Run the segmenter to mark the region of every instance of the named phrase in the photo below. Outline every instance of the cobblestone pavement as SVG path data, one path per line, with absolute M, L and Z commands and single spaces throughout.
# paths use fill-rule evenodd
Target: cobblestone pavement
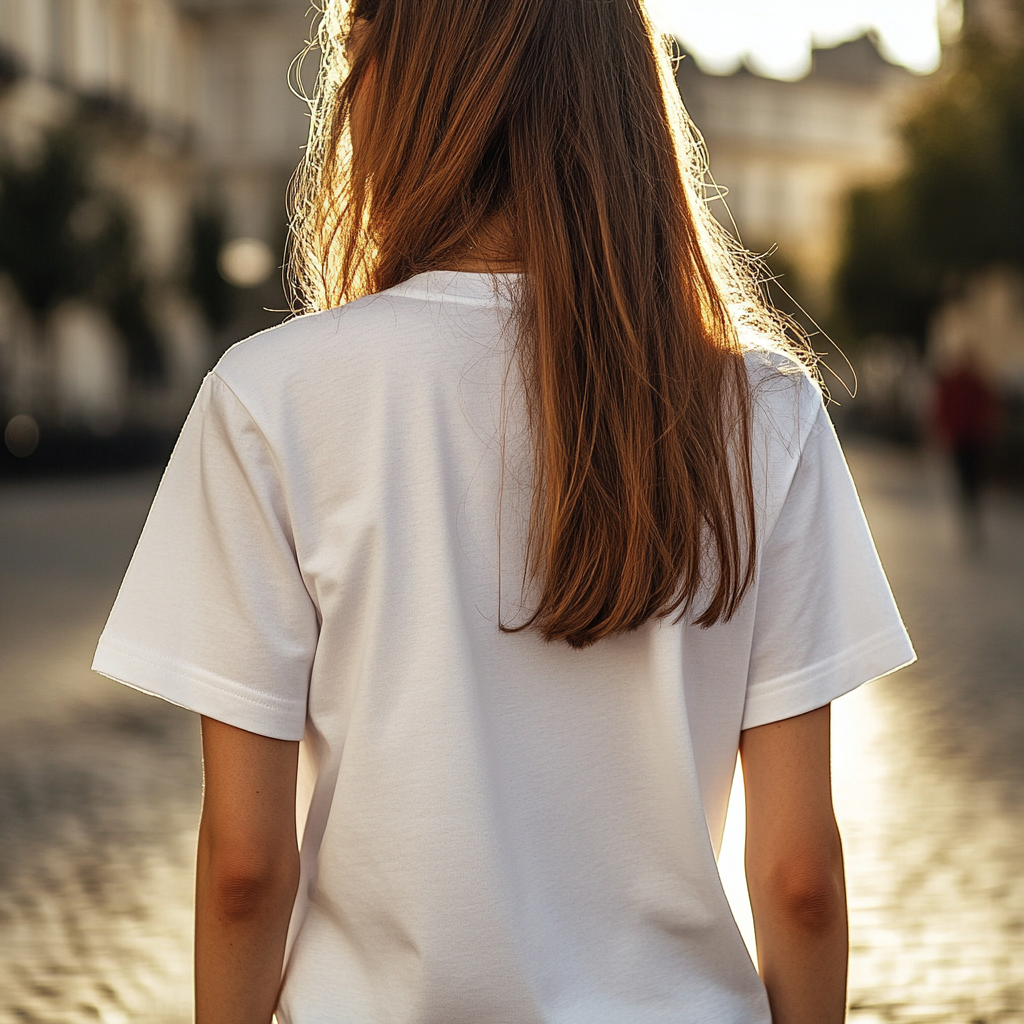
M 920 658 L 916 665 L 839 700 L 835 709 L 835 782 L 837 810 L 846 843 L 851 910 L 851 1022 L 884 1022 L 1024 1023 L 1024 500 L 993 494 L 986 509 L 986 546 L 972 555 L 958 533 L 942 467 L 893 450 L 855 447 L 850 456 L 878 546 Z
M 88 660 L 157 481 L 153 474 L 106 480 L 8 485 L 0 493 L 0 973 L 0 1022 L 181 1024 L 189 1019 L 191 868 L 200 786 L 197 725 L 190 714 L 91 675 Z M 989 547 L 978 556 L 963 550 L 949 506 L 941 467 L 905 452 L 860 444 L 849 454 L 880 549 L 922 660 L 916 666 L 845 697 L 835 705 L 835 797 L 846 844 L 852 926 L 851 1024 L 1005 1024 L 1024 1019 L 1024 500 L 994 496 L 988 511 Z
M 190 1019 L 190 961 L 191 865 L 200 791 L 197 726 L 191 714 L 97 677 L 89 671 L 92 650 L 139 532 L 157 477 L 150 474 L 113 480 L 8 485 L 0 493 L 0 847 L 0 1022 L 176 1024 Z

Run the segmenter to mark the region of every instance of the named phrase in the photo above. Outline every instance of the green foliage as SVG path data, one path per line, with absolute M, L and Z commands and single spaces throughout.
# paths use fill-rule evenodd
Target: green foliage
M 1024 267 L 1024 49 L 969 32 L 959 45 L 954 69 L 945 76 L 903 127 L 908 164 L 896 182 L 855 192 L 848 203 L 846 246 L 837 277 L 837 296 L 847 318 L 859 334 L 884 333 L 909 336 L 923 344 L 929 318 L 947 294 L 957 289 L 972 273 L 997 263 Z
M 0 270 L 9 274 L 27 308 L 41 323 L 60 302 L 73 297 L 89 301 L 106 310 L 126 341 L 131 374 L 140 379 L 158 379 L 163 369 L 160 349 L 145 306 L 145 284 L 137 266 L 133 226 L 129 210 L 117 196 L 94 186 L 89 173 L 88 151 L 74 128 L 48 134 L 36 160 L 26 166 L 5 155 L 0 159 Z
M 886 188 L 856 190 L 849 196 L 847 214 L 847 248 L 839 271 L 838 296 L 842 308 L 855 333 L 865 337 L 876 332 L 910 337 L 922 343 L 931 314 L 940 299 L 940 278 L 931 271 L 917 255 L 904 185 L 899 183 Z

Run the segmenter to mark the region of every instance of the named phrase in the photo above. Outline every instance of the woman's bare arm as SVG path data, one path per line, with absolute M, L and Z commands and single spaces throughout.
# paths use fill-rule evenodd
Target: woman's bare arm
M 204 793 L 197 862 L 195 958 L 196 1024 L 269 1024 L 278 996 L 287 929 L 299 875 L 295 819 L 295 796 L 298 744 L 256 735 L 203 717 Z
M 744 731 L 740 746 L 746 797 L 746 871 L 752 907 L 760 972 L 769 993 L 773 1024 L 842 1024 L 845 1015 L 848 944 L 846 900 L 841 841 L 832 808 L 830 770 L 830 709 L 826 706 L 811 713 Z

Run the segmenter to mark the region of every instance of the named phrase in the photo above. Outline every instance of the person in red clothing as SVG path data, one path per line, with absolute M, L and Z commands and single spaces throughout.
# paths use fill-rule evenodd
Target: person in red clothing
M 940 375 L 937 382 L 936 407 L 936 428 L 951 452 L 957 478 L 965 524 L 971 541 L 976 544 L 981 542 L 980 499 L 988 457 L 995 431 L 998 406 L 996 392 L 983 373 L 973 353 L 968 349 L 953 367 Z

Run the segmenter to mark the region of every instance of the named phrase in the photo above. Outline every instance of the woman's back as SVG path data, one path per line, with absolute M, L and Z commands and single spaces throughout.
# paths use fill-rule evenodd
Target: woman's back
M 509 302 L 513 279 L 438 270 L 330 312 L 300 318 L 232 348 L 208 378 L 179 443 L 97 654 L 96 669 L 250 732 L 305 743 L 299 789 L 303 875 L 291 923 L 279 1017 L 283 1024 L 610 1022 L 770 1021 L 767 999 L 728 910 L 714 863 L 740 730 L 803 713 L 912 658 L 815 384 L 784 360 L 755 349 L 746 355 L 753 395 L 752 463 L 759 546 L 756 582 L 731 620 L 708 629 L 662 618 L 579 651 L 526 632 L 502 632 L 530 614 L 534 595 L 523 583 L 533 477 L 528 423 Z

